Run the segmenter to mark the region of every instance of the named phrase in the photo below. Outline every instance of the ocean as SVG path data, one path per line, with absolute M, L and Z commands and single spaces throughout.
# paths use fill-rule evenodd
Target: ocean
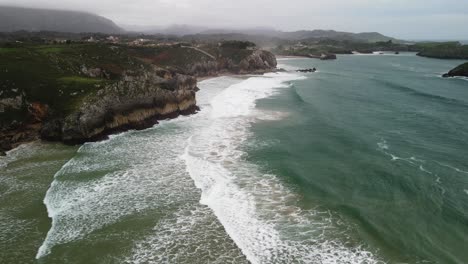
M 413 52 L 396 55 L 341 55 L 336 62 L 297 58 L 279 59 L 280 66 L 289 71 L 255 76 L 220 77 L 202 81 L 196 98 L 201 109 L 198 114 L 164 121 L 150 129 L 113 135 L 108 140 L 72 147 L 54 143 L 29 143 L 9 152 L 6 157 L 0 157 L 0 263 L 325 263 L 468 263 L 468 96 L 468 80 L 462 78 L 444 79 L 439 76 L 463 62 L 416 57 Z M 296 68 L 318 68 L 316 73 L 295 73 Z

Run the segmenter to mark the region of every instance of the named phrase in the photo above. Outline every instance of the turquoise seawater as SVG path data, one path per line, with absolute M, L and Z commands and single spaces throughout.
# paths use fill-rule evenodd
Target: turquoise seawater
M 383 258 L 391 263 L 433 262 L 438 263 L 468 263 L 468 81 L 464 79 L 442 79 L 439 74 L 462 62 L 427 59 L 408 54 L 396 56 L 341 56 L 337 62 L 318 62 L 301 59 L 289 60 L 282 63 L 302 68 L 317 67 L 320 72 L 304 80 L 293 82 L 293 86 L 279 95 L 259 102 L 259 108 L 285 112 L 289 116 L 281 121 L 256 124 L 253 128 L 257 140 L 268 142 L 263 148 L 253 148 L 248 159 L 260 164 L 292 186 L 303 196 L 303 207 L 318 206 L 331 211 L 354 228 L 354 235 L 374 248 Z
M 0 158 L 0 263 L 365 263 L 468 263 L 468 81 L 464 79 L 444 79 L 439 76 L 462 62 L 422 58 L 408 54 L 341 56 L 335 62 L 309 59 L 281 59 L 279 64 L 289 72 L 261 76 L 221 77 L 201 82 L 197 99 L 202 111 L 195 115 L 164 121 L 148 130 L 134 131 L 112 136 L 109 140 L 72 147 L 55 144 L 35 143 L 24 145 Z M 294 69 L 317 67 L 319 71 L 311 74 L 297 74 Z

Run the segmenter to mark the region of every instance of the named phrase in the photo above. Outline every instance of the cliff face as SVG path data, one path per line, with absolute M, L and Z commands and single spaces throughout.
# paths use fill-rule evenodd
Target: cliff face
M 72 144 L 101 139 L 108 134 L 129 129 L 141 129 L 151 127 L 159 120 L 164 118 L 193 113 L 197 110 L 195 94 L 197 89 L 195 78 L 162 70 L 153 69 L 153 70 L 138 72 L 127 72 L 120 81 L 106 86 L 95 94 L 88 96 L 80 106 L 78 110 L 62 119 L 50 119 L 45 122 L 41 131 L 41 137 L 50 140 L 57 140 Z
M 277 65 L 276 57 L 272 53 L 262 50 L 254 50 L 239 61 L 227 56 L 221 56 L 212 60 L 193 63 L 186 66 L 183 72 L 195 76 L 212 76 L 224 73 L 242 74 L 251 73 L 263 73 L 275 69 Z
M 276 68 L 277 62 L 276 57 L 272 53 L 262 50 L 255 50 L 253 53 L 240 61 L 238 68 L 239 73 L 244 73 L 259 72 L 259 73 L 271 70 Z M 235 70 L 235 65 L 234 68 Z
M 460 65 L 447 73 L 442 76 L 444 77 L 454 77 L 458 76 L 463 77 L 468 77 L 468 63 L 467 63 Z

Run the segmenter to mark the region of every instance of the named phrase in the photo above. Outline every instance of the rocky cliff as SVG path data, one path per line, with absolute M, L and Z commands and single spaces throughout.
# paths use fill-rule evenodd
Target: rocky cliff
M 195 47 L 169 46 L 163 48 L 122 46 L 98 44 L 80 44 L 68 45 L 61 45 L 4 47 L 0 49 L 0 152 L 11 149 L 24 142 L 40 138 L 74 144 L 103 139 L 109 134 L 130 129 L 142 129 L 150 127 L 161 119 L 174 117 L 183 114 L 191 114 L 197 111 L 196 101 L 197 81 L 195 76 L 208 76 L 226 73 L 259 73 L 276 69 L 276 59 L 270 52 L 253 49 L 216 49 L 214 56 L 206 51 Z
M 153 64 L 169 66 L 173 70 L 183 74 L 200 77 L 211 76 L 227 73 L 235 74 L 258 73 L 264 73 L 276 69 L 277 64 L 276 57 L 270 52 L 250 47 L 245 47 L 246 42 L 240 41 L 229 41 L 230 45 L 226 45 L 220 44 L 216 45 L 210 44 L 201 45 L 197 47 L 180 45 L 158 49 L 156 55 L 152 57 Z M 238 47 L 231 43 L 237 43 Z
M 447 73 L 442 76 L 444 77 L 455 77 L 459 76 L 460 77 L 468 77 L 468 63 L 463 63 L 465 64 L 460 65 L 457 67 L 453 69 Z
M 236 61 L 236 59 L 228 56 L 220 56 L 215 58 L 197 62 L 192 64 L 188 64 L 181 68 L 181 72 L 191 75 L 200 77 L 207 76 L 214 76 L 225 73 L 239 74 L 254 73 L 265 73 L 277 67 L 276 57 L 272 53 L 262 50 L 253 50 L 250 54 L 246 54 L 241 60 Z
M 65 115 L 58 114 L 56 109 L 51 109 L 48 104 L 37 102 L 30 102 L 21 96 L 0 100 L 5 114 L 5 109 L 21 111 L 22 107 L 26 106 L 26 118 L 22 120 L 14 120 L 0 130 L 0 150 L 4 151 L 15 147 L 23 142 L 41 138 L 46 140 L 59 141 L 69 144 L 76 144 L 103 139 L 109 134 L 130 129 L 144 129 L 156 124 L 158 120 L 194 113 L 198 110 L 195 94 L 197 90 L 197 82 L 194 77 L 170 72 L 162 69 L 153 68 L 149 70 L 142 70 L 137 72 L 129 71 L 124 73 L 121 80 L 104 85 L 94 92 L 87 95 L 73 111 Z

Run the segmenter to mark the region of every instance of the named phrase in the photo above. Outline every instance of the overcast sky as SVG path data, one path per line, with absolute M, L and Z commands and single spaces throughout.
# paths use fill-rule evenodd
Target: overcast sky
M 271 27 L 282 30 L 317 29 L 331 29 L 343 31 L 360 32 L 377 31 L 384 34 L 399 38 L 410 39 L 468 39 L 468 0 L 279 0 L 128 0 L 0 0 L 0 4 L 31 7 L 38 7 L 87 11 L 101 15 L 111 19 L 119 25 L 150 25 L 161 26 L 175 24 L 183 24 L 216 27 Z

